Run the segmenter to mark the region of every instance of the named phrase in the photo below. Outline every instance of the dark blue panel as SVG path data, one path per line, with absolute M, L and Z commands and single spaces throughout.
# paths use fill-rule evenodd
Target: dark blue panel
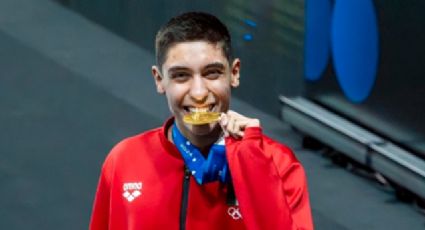
M 312 81 L 317 80 L 320 78 L 328 63 L 330 50 L 330 34 L 331 12 L 331 4 L 330 0 L 311 0 L 306 2 L 306 27 L 305 50 L 305 78 Z
M 367 98 L 371 91 L 376 77 L 378 58 L 378 35 L 377 24 L 374 6 L 372 0 L 337 0 L 334 8 L 334 12 L 332 20 L 332 44 L 333 60 L 339 83 L 347 97 L 353 102 L 362 102 Z

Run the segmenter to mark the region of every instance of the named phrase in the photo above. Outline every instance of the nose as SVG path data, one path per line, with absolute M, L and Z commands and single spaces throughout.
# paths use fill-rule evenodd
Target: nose
M 208 93 L 208 89 L 206 83 L 202 77 L 200 76 L 195 76 L 192 81 L 191 87 L 189 93 L 190 97 L 196 102 L 202 103 L 203 102 L 207 99 Z

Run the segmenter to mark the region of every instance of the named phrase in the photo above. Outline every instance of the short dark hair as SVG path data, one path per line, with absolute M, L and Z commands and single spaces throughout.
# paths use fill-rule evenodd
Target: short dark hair
M 231 38 L 227 27 L 216 17 L 210 14 L 202 12 L 187 12 L 172 18 L 159 30 L 156 36 L 155 43 L 156 61 L 159 68 L 161 68 L 165 61 L 169 48 L 179 42 L 196 41 L 204 41 L 215 44 L 221 43 L 224 56 L 230 61 L 232 56 L 231 51 Z

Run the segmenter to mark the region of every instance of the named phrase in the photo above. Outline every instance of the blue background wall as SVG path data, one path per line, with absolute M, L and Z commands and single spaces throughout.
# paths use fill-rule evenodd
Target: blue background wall
M 372 76 L 365 74 L 358 76 L 357 80 L 366 77 L 364 87 L 359 89 L 371 89 L 361 101 L 354 100 L 342 90 L 341 82 L 337 78 L 343 78 L 348 76 L 338 76 L 335 64 L 335 56 L 330 52 L 329 60 L 318 81 L 306 81 L 306 95 L 316 101 L 360 124 L 401 145 L 424 158 L 425 154 L 425 72 L 424 68 L 425 52 L 425 14 L 422 13 L 425 8 L 425 2 L 419 0 L 407 1 L 385 1 L 377 0 L 371 1 L 376 18 L 378 33 L 378 59 L 376 75 Z M 360 57 L 367 61 L 363 67 L 359 67 L 356 72 L 363 72 L 369 65 L 373 65 L 374 50 L 368 45 L 358 48 Z M 352 59 L 352 53 L 342 51 L 338 58 Z M 351 7 L 346 15 L 356 16 L 355 7 Z M 364 15 L 360 14 L 354 19 L 357 24 Z M 358 32 L 357 37 L 353 36 L 354 40 L 366 35 Z M 361 28 L 373 25 L 373 21 Z M 336 5 L 331 3 L 332 11 Z M 354 2 L 366 2 L 363 0 Z M 342 18 L 336 18 L 340 22 Z M 350 1 L 341 1 L 346 3 Z

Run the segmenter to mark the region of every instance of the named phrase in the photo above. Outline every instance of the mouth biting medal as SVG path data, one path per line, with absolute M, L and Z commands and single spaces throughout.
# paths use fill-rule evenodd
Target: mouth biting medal
M 183 117 L 183 121 L 188 124 L 196 125 L 200 125 L 207 124 L 221 120 L 220 119 L 221 113 L 215 112 L 193 112 L 189 114 L 187 114 Z

